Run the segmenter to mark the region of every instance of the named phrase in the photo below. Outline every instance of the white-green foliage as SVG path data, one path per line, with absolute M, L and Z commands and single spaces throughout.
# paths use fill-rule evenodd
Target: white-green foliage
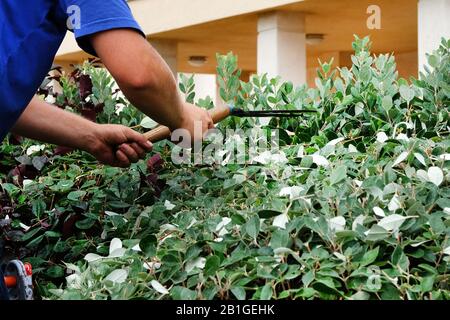
M 403 79 L 398 80 L 394 57 L 390 55 L 370 56 L 368 40 L 357 38 L 354 44 L 353 67 L 330 72 L 331 64 L 323 63 L 316 80 L 317 88 L 295 87 L 278 79 L 256 76 L 248 83 L 240 82 L 235 56 L 217 57 L 221 98 L 247 109 L 305 108 L 319 110 L 319 115 L 302 119 L 272 120 L 269 126 L 281 128 L 294 134 L 286 134 L 280 153 L 288 162 L 278 161 L 253 165 L 232 165 L 210 168 L 174 167 L 167 170 L 168 188 L 163 193 L 160 202 L 139 214 L 133 229 L 154 216 L 164 215 L 169 223 L 158 227 L 147 255 L 128 249 L 123 257 L 90 262 L 79 277 L 90 279 L 96 289 L 91 291 L 69 284 L 59 297 L 102 298 L 161 298 L 169 296 L 176 299 L 248 298 L 399 299 L 448 298 L 450 190 L 448 122 L 449 118 L 449 42 L 443 41 L 440 49 L 429 57 L 431 70 L 410 85 Z M 259 120 L 232 118 L 221 124 L 222 128 L 259 126 Z M 125 268 L 128 278 L 114 285 L 105 280 L 113 269 L 121 270 Z M 194 87 L 186 91 L 192 101 Z M 153 267 L 142 268 L 145 263 Z
M 323 63 L 316 79 L 316 88 L 296 87 L 279 79 L 268 79 L 265 75 L 253 77 L 249 83 L 240 82 L 236 58 L 231 55 L 218 57 L 218 73 L 222 99 L 244 109 L 314 109 L 319 113 L 296 119 L 272 119 L 267 127 L 282 129 L 282 145 L 275 155 L 265 154 L 254 164 L 214 166 L 175 166 L 170 163 L 168 143 L 155 146 L 168 161 L 160 177 L 167 181 L 167 186 L 155 204 L 140 204 L 140 198 L 144 197 L 140 173 L 146 169 L 141 162 L 126 173 L 118 169 L 98 170 L 88 173 L 95 177 L 104 176 L 104 185 L 90 195 L 91 206 L 109 210 L 98 220 L 102 234 L 88 254 L 71 260 L 66 269 L 72 273 L 60 289 L 50 285 L 43 291 L 48 298 L 71 299 L 216 299 L 449 299 L 450 225 L 450 169 L 449 109 L 450 41 L 443 40 L 440 48 L 429 57 L 430 67 L 420 80 L 398 79 L 393 55 L 370 56 L 369 40 L 356 38 L 351 68 L 332 70 L 331 63 Z M 220 125 L 221 129 L 263 126 L 258 119 L 229 118 Z M 195 98 L 193 82 L 183 77 L 182 90 L 192 102 Z M 210 98 L 199 102 L 203 107 L 211 108 Z

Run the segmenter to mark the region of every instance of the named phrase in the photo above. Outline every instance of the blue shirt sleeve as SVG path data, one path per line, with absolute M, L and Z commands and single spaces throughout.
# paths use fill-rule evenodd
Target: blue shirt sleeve
M 59 0 L 61 7 L 66 14 L 69 20 L 76 23 L 72 23 L 74 33 L 80 48 L 87 52 L 96 56 L 95 51 L 90 42 L 89 36 L 99 32 L 113 29 L 126 28 L 133 29 L 145 36 L 140 26 L 135 20 L 127 3 L 126 0 Z M 75 16 L 79 13 L 79 17 Z

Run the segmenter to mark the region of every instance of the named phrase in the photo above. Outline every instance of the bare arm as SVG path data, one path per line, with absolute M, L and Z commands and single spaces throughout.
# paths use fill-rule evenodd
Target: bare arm
M 205 110 L 183 102 L 178 92 L 176 82 L 168 66 L 147 41 L 134 31 L 126 29 L 118 29 L 98 33 L 91 37 L 92 44 L 100 57 L 130 101 L 142 111 L 159 122 L 173 129 L 182 128 L 187 129 L 196 140 L 202 137 L 195 137 L 194 122 L 200 121 L 204 132 L 213 126 L 213 122 L 210 116 Z M 66 112 L 34 98 L 13 128 L 13 132 L 33 139 L 80 149 L 90 152 L 100 161 L 107 164 L 117 166 L 127 166 L 132 162 L 144 157 L 146 151 L 150 150 L 151 146 L 142 135 L 124 126 L 95 124 L 79 116 Z
M 100 161 L 107 164 L 117 166 L 126 166 L 144 156 L 146 151 L 150 150 L 151 146 L 142 135 L 126 127 L 114 125 L 102 125 L 94 123 L 79 116 L 48 104 L 36 97 L 34 97 L 12 130 L 13 132 L 26 137 L 58 145 L 62 145 L 87 151 L 95 156 Z
M 211 118 L 205 110 L 183 102 L 178 92 L 176 81 L 170 69 L 161 57 L 146 40 L 134 30 L 124 29 L 118 29 L 98 33 L 91 37 L 91 42 L 97 53 L 106 67 L 111 73 L 128 99 L 143 112 L 155 120 L 173 129 L 182 128 L 188 129 L 193 137 L 194 131 L 194 121 L 202 121 L 203 132 L 212 127 L 213 123 Z

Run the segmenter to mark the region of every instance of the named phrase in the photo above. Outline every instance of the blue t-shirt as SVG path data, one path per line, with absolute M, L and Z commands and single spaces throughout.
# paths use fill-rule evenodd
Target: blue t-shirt
M 144 35 L 134 18 L 125 0 L 0 0 L 0 143 L 18 119 L 32 98 L 48 72 L 58 49 L 61 44 L 68 29 L 72 29 L 80 47 L 89 53 L 96 55 L 89 41 L 89 35 L 106 30 L 121 28 L 132 28 Z

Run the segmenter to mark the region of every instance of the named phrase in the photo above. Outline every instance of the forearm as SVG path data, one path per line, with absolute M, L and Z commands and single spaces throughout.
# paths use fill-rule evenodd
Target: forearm
M 120 87 L 132 104 L 149 116 L 160 123 L 168 126 L 172 128 L 177 128 L 181 126 L 183 119 L 183 102 L 178 92 L 176 81 L 171 71 L 165 62 L 149 43 L 136 32 L 129 30 L 112 30 L 97 34 L 92 37 L 92 43 L 98 55 L 116 80 Z
M 94 137 L 95 139 L 96 124 L 77 115 L 60 109 L 45 102 L 36 97 L 34 97 L 14 127 L 12 131 L 17 134 L 33 139 L 53 144 L 60 145 L 90 151 L 89 147 L 93 142 Z
M 183 102 L 177 90 L 177 86 L 174 78 L 168 76 L 172 76 L 170 71 L 166 72 L 161 69 L 158 73 L 161 74 L 161 81 L 154 84 L 149 84 L 148 86 L 138 87 L 129 86 L 125 83 L 118 81 L 119 86 L 131 103 L 145 114 L 159 123 L 174 129 L 181 127 L 183 119 Z

